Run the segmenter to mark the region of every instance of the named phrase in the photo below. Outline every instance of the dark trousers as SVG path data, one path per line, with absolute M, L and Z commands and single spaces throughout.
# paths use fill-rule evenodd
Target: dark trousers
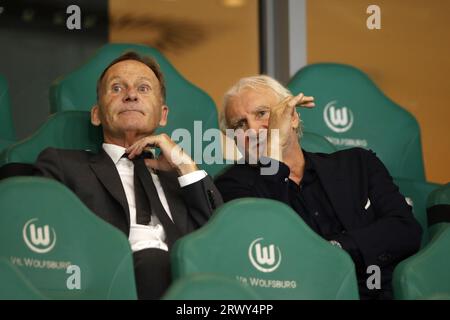
M 150 248 L 138 251 L 133 253 L 134 267 L 135 276 L 138 299 L 143 300 L 151 300 L 160 299 L 170 285 L 171 280 L 170 257 L 169 253 L 163 250 Z

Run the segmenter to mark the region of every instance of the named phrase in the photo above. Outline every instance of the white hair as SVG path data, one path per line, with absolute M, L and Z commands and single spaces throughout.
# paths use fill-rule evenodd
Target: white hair
M 291 92 L 279 82 L 273 78 L 266 75 L 256 75 L 242 78 L 227 91 L 224 96 L 222 104 L 222 108 L 219 115 L 219 124 L 220 128 L 224 133 L 229 127 L 226 117 L 226 108 L 228 107 L 230 100 L 234 97 L 238 95 L 244 90 L 249 88 L 252 89 L 263 89 L 267 88 L 272 90 L 277 96 L 280 102 L 284 99 L 293 96 Z M 302 127 L 301 129 L 301 122 L 298 130 L 301 137 Z

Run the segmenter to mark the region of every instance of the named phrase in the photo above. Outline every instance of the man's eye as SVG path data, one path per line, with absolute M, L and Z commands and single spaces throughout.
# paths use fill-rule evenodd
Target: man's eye
M 240 121 L 234 125 L 233 128 L 235 130 L 239 129 L 243 129 L 245 125 L 244 122 L 245 121 Z
M 112 87 L 112 91 L 115 93 L 117 93 L 121 91 L 121 86 L 119 85 L 113 85 Z
M 268 111 L 264 110 L 265 111 L 259 111 L 257 114 L 257 115 L 259 118 L 263 117 L 268 114 Z
M 148 92 L 150 89 L 151 88 L 147 85 L 142 85 L 138 87 L 139 92 L 144 93 Z

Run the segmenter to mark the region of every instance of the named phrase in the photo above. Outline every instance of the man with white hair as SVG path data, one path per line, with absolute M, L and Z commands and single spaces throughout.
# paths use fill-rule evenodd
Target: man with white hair
M 412 215 L 411 208 L 399 192 L 386 168 L 373 152 L 359 148 L 354 148 L 329 154 L 307 152 L 301 148 L 301 121 L 295 106 L 314 107 L 314 98 L 300 94 L 295 97 L 277 81 L 267 76 L 254 76 L 241 79 L 225 94 L 223 108 L 220 121 L 222 130 L 240 132 L 234 135 L 247 161 L 234 165 L 216 179 L 216 185 L 223 197 L 224 201 L 245 197 L 254 197 L 274 199 L 285 203 L 295 210 L 304 221 L 318 234 L 335 245 L 349 253 L 355 263 L 361 299 L 388 299 L 392 297 L 391 281 L 393 269 L 399 261 L 417 252 L 420 246 L 421 234 L 421 227 Z M 374 265 L 381 269 L 381 288 L 369 289 L 366 284 L 368 276 L 367 268 Z M 269 175 L 262 172 L 268 165 L 278 169 Z M 250 140 L 252 136 L 258 138 L 256 142 Z M 250 163 L 254 156 L 258 161 Z M 253 130 L 253 134 L 245 134 Z

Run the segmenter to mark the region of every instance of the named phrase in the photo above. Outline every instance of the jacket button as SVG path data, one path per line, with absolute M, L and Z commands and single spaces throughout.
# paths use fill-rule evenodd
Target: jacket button
M 386 261 L 390 260 L 391 256 L 391 255 L 384 253 L 378 256 L 378 260 L 382 262 L 386 262 Z

